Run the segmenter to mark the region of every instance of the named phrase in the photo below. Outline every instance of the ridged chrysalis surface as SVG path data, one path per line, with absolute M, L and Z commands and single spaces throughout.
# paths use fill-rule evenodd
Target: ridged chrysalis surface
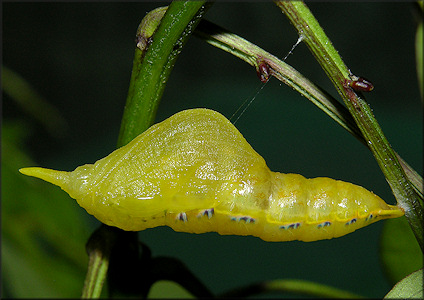
M 151 127 L 128 144 L 93 164 L 88 164 L 78 167 L 72 172 L 57 171 L 38 167 L 20 169 L 23 174 L 40 178 L 61 187 L 85 209 L 103 223 L 131 231 L 138 231 L 158 226 L 167 225 L 177 231 L 194 233 L 217 232 L 221 234 L 250 235 L 259 237 L 266 241 L 288 241 L 293 240 L 312 241 L 342 236 L 381 219 L 399 217 L 405 213 L 398 207 L 386 204 L 381 198 L 357 185 L 328 178 L 318 178 L 308 179 L 298 174 L 286 174 L 270 171 L 264 160 L 249 144 L 235 127 L 222 114 L 206 109 L 193 109 L 180 112 Z

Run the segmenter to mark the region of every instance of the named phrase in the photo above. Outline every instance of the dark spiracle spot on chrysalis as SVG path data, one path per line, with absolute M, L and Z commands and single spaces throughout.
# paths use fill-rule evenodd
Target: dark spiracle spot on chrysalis
M 349 221 L 345 224 L 346 226 L 356 223 L 357 219 L 356 221 L 356 218 L 353 218 L 353 219 Z
M 324 222 L 318 225 L 317 228 L 319 228 L 326 227 L 331 225 L 331 222 L 325 221 L 327 222 Z

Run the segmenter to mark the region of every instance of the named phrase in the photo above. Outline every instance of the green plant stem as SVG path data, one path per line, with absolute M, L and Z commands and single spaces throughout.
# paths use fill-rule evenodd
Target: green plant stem
M 99 298 L 101 294 L 102 288 L 106 277 L 109 264 L 110 250 L 116 240 L 116 236 L 111 231 L 107 230 L 107 226 L 101 225 L 91 236 L 87 243 L 86 247 L 87 253 L 89 257 L 88 270 L 84 284 L 81 298 L 85 299 L 94 298 Z
M 133 67 L 127 99 L 122 121 L 118 142 L 118 147 L 125 145 L 142 132 L 153 124 L 159 102 L 169 77 L 177 58 L 186 42 L 210 4 L 205 6 L 205 1 L 173 1 L 167 10 L 154 34 L 152 39 L 144 50 L 136 47 L 133 64 Z M 153 31 L 150 27 L 149 32 Z
M 260 294 L 281 292 L 288 293 L 292 293 L 317 297 L 328 298 L 351 299 L 358 299 L 363 298 L 362 296 L 332 287 L 325 285 L 303 280 L 283 279 L 257 283 L 233 290 L 220 296 L 224 298 L 247 297 Z
M 118 147 L 125 145 L 145 130 L 153 123 L 158 105 L 170 73 L 183 46 L 188 39 L 210 4 L 205 5 L 205 1 L 174 1 L 169 6 L 164 15 L 159 11 L 156 16 L 149 15 L 150 20 L 137 29 L 137 45 L 133 62 L 133 67 L 127 99 L 118 140 Z M 129 234 L 119 230 L 109 230 L 108 226 L 102 225 L 90 238 L 87 248 L 89 255 L 89 265 L 82 296 L 86 298 L 99 298 L 108 268 L 111 247 L 119 234 Z M 108 232 L 110 243 L 89 242 L 100 240 L 105 236 L 104 231 Z M 141 38 L 145 41 L 144 47 L 140 47 Z M 133 232 L 133 239 L 137 239 L 137 234 Z
M 424 252 L 423 230 L 424 218 L 423 216 L 422 199 L 412 186 L 399 162 L 395 153 L 388 142 L 381 129 L 370 108 L 361 95 L 357 93 L 347 85 L 347 81 L 351 79 L 351 74 L 339 55 L 313 15 L 304 2 L 298 1 L 277 1 L 276 4 L 286 15 L 298 31 L 299 35 L 303 36 L 305 42 L 320 64 L 334 84 L 348 109 L 362 133 L 369 147 L 377 161 L 397 200 L 399 205 L 405 210 L 405 214 L 412 229 L 423 252 Z
M 298 32 L 299 35 L 303 37 L 305 42 L 330 79 L 336 87 L 340 93 L 344 90 L 343 81 L 348 78 L 351 74 L 349 70 L 317 21 L 303 1 L 276 1 L 276 5 L 283 11 L 292 23 Z
M 83 299 L 98 298 L 100 297 L 104 282 L 107 273 L 108 265 L 108 259 L 101 255 L 90 254 L 89 265 L 93 265 L 93 268 L 89 268 L 89 272 L 87 274 L 81 298 Z M 102 278 L 102 280 L 98 280 L 98 278 Z
M 206 20 L 202 20 L 196 29 L 195 35 L 201 38 L 210 44 L 216 47 L 234 55 L 258 69 L 258 62 L 262 61 L 266 62 L 270 69 L 271 75 L 299 92 L 322 110 L 340 125 L 348 131 L 362 143 L 367 147 L 367 142 L 347 109 L 334 98 L 322 89 L 315 85 L 292 67 L 266 51 L 237 35 Z M 420 194 L 423 194 L 423 182 L 421 176 L 412 168 L 396 153 L 399 160 L 409 179 Z
M 235 34 L 228 31 L 206 20 L 202 20 L 196 30 L 195 35 L 203 39 L 208 43 L 214 46 L 232 54 L 253 66 L 258 68 L 258 62 L 264 61 L 270 69 L 271 75 L 294 89 L 303 95 L 324 111 L 339 124 L 359 139 L 362 140 L 362 135 L 349 113 L 340 103 L 323 90 L 317 86 L 292 67 L 279 59 L 268 52 Z
M 237 35 L 221 27 L 206 20 L 202 20 L 196 30 L 195 35 L 203 39 L 208 43 L 237 57 L 258 69 L 258 60 L 264 60 L 270 68 L 272 75 L 279 80 L 299 92 L 322 110 L 340 125 L 348 131 L 363 144 L 367 147 L 367 142 L 348 110 L 329 94 L 315 85 L 292 67 L 266 51 Z M 422 198 L 423 190 L 423 181 L 421 176 L 405 161 L 396 153 L 395 153 L 413 186 Z

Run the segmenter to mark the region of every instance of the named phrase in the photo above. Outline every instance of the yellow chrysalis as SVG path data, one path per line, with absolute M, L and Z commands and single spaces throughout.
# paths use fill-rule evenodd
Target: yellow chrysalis
M 192 109 L 180 112 L 151 127 L 128 144 L 93 164 L 88 164 L 78 167 L 72 172 L 58 171 L 36 167 L 19 169 L 23 174 L 40 178 L 61 187 L 85 209 L 103 223 L 131 231 L 138 231 L 153 227 L 167 225 L 177 231 L 193 233 L 215 232 L 226 235 L 251 235 L 259 237 L 266 241 L 288 241 L 293 240 L 312 241 L 342 236 L 382 219 L 401 217 L 404 213 L 401 208 L 386 204 L 381 198 L 357 185 L 328 178 L 318 178 L 308 179 L 298 174 L 286 174 L 270 171 L 264 160 L 248 143 L 237 129 L 223 116 L 217 112 L 206 109 Z

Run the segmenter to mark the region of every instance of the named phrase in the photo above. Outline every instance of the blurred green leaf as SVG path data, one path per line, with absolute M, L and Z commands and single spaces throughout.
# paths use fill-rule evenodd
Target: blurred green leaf
M 34 268 L 34 265 L 29 258 L 24 255 L 17 248 L 19 247 L 13 247 L 8 239 L 2 238 L 2 275 L 3 281 L 2 283 L 3 287 L 7 289 L 10 294 L 8 296 L 12 295 L 19 297 L 29 297 L 35 295 L 46 297 L 58 297 L 59 295 L 52 287 L 48 285 L 46 278 L 41 278 L 38 270 Z
M 2 65 L 2 90 L 12 98 L 17 103 L 21 106 L 21 108 L 43 125 L 52 135 L 57 136 L 66 128 L 66 124 L 60 112 L 40 95 L 27 81 L 14 71 Z
M 380 242 L 380 249 L 381 257 L 384 267 L 384 269 L 393 284 L 397 282 L 412 272 L 418 270 L 423 264 L 423 257 L 418 244 L 412 232 L 406 219 L 404 217 L 395 219 L 385 220 L 382 234 Z
M 424 294 L 423 289 L 423 269 L 421 269 L 409 275 L 405 278 L 396 284 L 394 288 L 386 295 L 384 299 L 423 299 Z
M 148 295 L 148 298 L 158 299 L 162 298 L 163 299 L 177 298 L 178 299 L 192 299 L 195 297 L 187 291 L 180 285 L 172 281 L 165 280 L 161 280 L 152 285 Z
M 2 239 L 2 297 L 79 297 L 87 261 L 84 246 L 88 233 L 86 224 L 81 220 L 80 207 L 59 189 L 23 176 L 17 171 L 20 167 L 36 165 L 25 152 L 23 142 L 28 132 L 23 122 L 17 121 L 14 123 L 4 122 L 2 128 Z
M 360 299 L 362 296 L 351 292 L 333 287 L 332 286 L 306 280 L 292 279 L 277 279 L 275 280 L 267 281 L 255 283 L 237 288 L 229 291 L 222 295 L 220 297 L 229 298 L 241 298 L 270 293 L 279 293 L 282 295 L 290 294 L 290 293 L 294 294 L 317 297 L 319 298 L 342 299 Z

